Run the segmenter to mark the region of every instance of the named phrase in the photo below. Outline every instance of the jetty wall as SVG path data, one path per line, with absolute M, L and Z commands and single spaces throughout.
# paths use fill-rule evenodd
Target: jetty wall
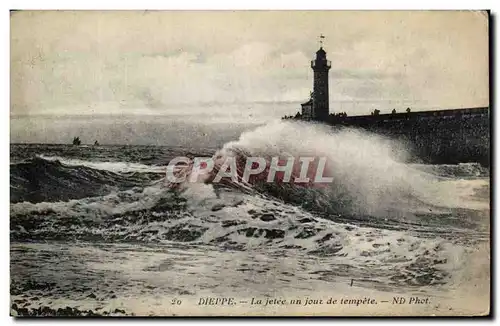
M 432 164 L 453 164 L 471 162 L 477 162 L 484 166 L 489 166 L 490 160 L 490 116 L 489 107 L 477 108 L 411 112 L 348 117 L 331 115 L 327 123 L 333 125 L 339 125 L 362 128 L 369 131 L 396 139 L 405 143 L 411 154 L 411 161 Z

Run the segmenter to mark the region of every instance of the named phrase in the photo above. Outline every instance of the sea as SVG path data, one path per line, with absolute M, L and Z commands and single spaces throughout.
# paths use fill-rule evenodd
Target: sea
M 257 127 L 217 148 L 203 148 L 194 143 L 190 146 L 84 145 L 58 144 L 10 144 L 10 279 L 11 315 L 127 315 L 144 316 L 187 315 L 427 315 L 486 314 L 489 308 L 490 256 L 490 173 L 488 168 L 473 162 L 450 165 L 434 165 L 408 161 L 407 145 L 360 130 L 281 121 Z M 166 166 L 175 156 L 212 157 L 217 155 L 245 157 L 302 156 L 326 156 L 333 183 L 319 187 L 303 187 L 293 184 L 252 184 L 201 182 L 173 185 L 166 179 Z M 209 298 L 233 298 L 231 303 L 216 301 Z M 412 298 L 420 298 L 424 304 L 408 303 Z

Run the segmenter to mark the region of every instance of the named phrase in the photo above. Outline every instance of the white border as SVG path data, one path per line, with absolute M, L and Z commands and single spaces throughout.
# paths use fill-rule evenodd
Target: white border
M 499 1 L 462 1 L 458 0 L 450 1 L 421 0 L 412 2 L 390 1 L 386 0 L 370 1 L 351 0 L 340 2 L 310 0 L 304 1 L 277 1 L 264 0 L 226 1 L 217 0 L 207 1 L 186 0 L 174 2 L 154 1 L 150 0 L 134 1 L 114 1 L 92 0 L 73 2 L 58 0 L 37 1 L 2 1 L 1 25 L 2 49 L 0 53 L 2 66 L 0 96 L 4 117 L 0 121 L 0 139 L 2 167 L 1 173 L 2 193 L 0 197 L 2 212 L 0 219 L 2 224 L 0 228 L 4 233 L 1 238 L 2 246 L 0 261 L 2 261 L 0 297 L 0 315 L 1 325 L 14 325 L 14 320 L 9 317 L 10 296 L 9 291 L 9 239 L 8 235 L 9 225 L 9 196 L 7 188 L 9 180 L 9 119 L 9 9 L 59 9 L 63 10 L 74 9 L 98 10 L 109 9 L 141 9 L 162 10 L 223 9 L 227 10 L 250 9 L 268 10 L 275 9 L 302 9 L 317 10 L 334 9 L 338 10 L 395 9 L 407 10 L 414 9 L 431 9 L 435 10 L 452 9 L 466 9 L 470 10 L 491 9 L 495 12 L 500 12 Z M 360 321 L 340 320 L 320 320 L 324 322 L 339 324 L 359 324 L 367 320 Z M 188 321 L 171 319 L 165 321 L 171 324 L 197 323 L 201 320 Z M 272 322 L 288 323 L 288 320 L 252 320 L 264 325 Z M 141 325 L 146 324 L 147 320 L 133 320 L 127 322 L 134 325 Z M 391 322 L 417 324 L 418 320 L 404 321 L 399 319 Z M 434 325 L 440 325 L 442 321 L 429 319 L 424 322 Z M 211 322 L 224 322 L 228 323 L 241 322 L 241 320 L 212 320 Z M 319 320 L 300 319 L 294 322 L 312 323 Z M 498 153 L 498 134 L 497 132 L 494 139 L 495 147 L 495 152 Z M 498 228 L 499 222 L 495 215 L 496 222 L 495 235 L 499 235 Z M 108 322 L 99 320 L 92 323 L 102 326 Z M 495 120 L 497 127 L 500 122 L 499 114 L 497 112 Z M 37 321 L 23 321 L 24 326 L 33 324 Z M 86 320 L 74 320 L 73 324 L 81 324 Z M 498 262 L 498 250 L 495 250 L 495 261 Z M 499 312 L 497 301 L 493 301 L 496 307 L 494 311 Z M 498 202 L 500 196 L 497 191 L 494 198 Z M 498 33 L 495 33 L 495 43 L 498 43 Z M 498 67 L 498 62 L 496 70 L 491 72 L 496 74 Z M 392 321 L 383 319 L 383 323 Z M 473 321 L 461 321 L 469 324 Z M 498 91 L 498 84 L 494 91 Z M 66 323 L 66 319 L 61 322 Z
M 262 0 L 231 1 L 215 0 L 210 1 L 194 0 L 185 0 L 176 2 L 156 0 L 126 1 L 102 1 L 98 0 L 78 1 L 49 0 L 45 1 L 27 0 L 19 1 L 5 1 L 7 9 L 53 9 L 66 10 L 70 9 L 103 10 L 123 9 L 130 10 L 142 10 L 146 9 L 155 10 L 234 10 L 316 10 L 419 10 L 427 9 L 438 10 L 452 9 L 457 10 L 477 10 L 493 8 L 496 1 L 488 0 L 465 1 L 461 0 L 449 1 L 423 0 L 411 2 L 407 1 L 403 2 L 382 0 L 377 1 L 361 0 L 355 0 L 331 2 L 318 0 L 296 1 Z

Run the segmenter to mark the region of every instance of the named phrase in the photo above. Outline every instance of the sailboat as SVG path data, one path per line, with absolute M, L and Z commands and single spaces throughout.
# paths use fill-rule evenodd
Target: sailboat
M 73 142 L 72 144 L 77 146 L 81 145 L 81 141 L 79 137 L 75 137 L 73 138 Z

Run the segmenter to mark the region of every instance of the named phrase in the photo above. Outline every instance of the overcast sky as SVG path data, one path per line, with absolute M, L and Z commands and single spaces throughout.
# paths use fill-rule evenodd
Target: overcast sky
M 322 33 L 326 36 L 325 49 L 332 66 L 330 73 L 330 111 L 345 111 L 349 114 L 368 114 L 374 107 L 386 111 L 411 107 L 415 110 L 426 109 L 488 106 L 488 28 L 487 15 L 479 12 L 289 12 L 164 12 L 160 11 L 60 12 L 36 12 L 22 11 L 11 13 L 11 116 L 19 116 L 10 123 L 28 123 L 22 116 L 29 116 L 29 123 L 34 125 L 38 116 L 85 115 L 94 120 L 104 116 L 163 116 L 171 120 L 185 120 L 210 123 L 262 122 L 296 112 L 307 98 L 312 87 L 312 73 L 309 63 L 318 47 L 318 36 Z M 23 125 L 19 124 L 12 129 L 21 130 Z

